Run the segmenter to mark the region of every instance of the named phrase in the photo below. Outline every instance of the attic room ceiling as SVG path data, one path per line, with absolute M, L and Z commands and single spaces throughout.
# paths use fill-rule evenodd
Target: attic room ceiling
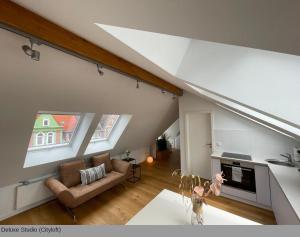
M 107 32 L 146 58 L 171 74 L 175 76 L 178 70 L 186 52 L 188 50 L 191 40 L 192 39 L 187 38 L 163 34 L 151 32 L 136 30 L 128 28 L 112 26 L 96 23 L 95 24 Z
M 300 19 L 299 11 L 300 7 L 300 1 L 284 1 L 274 0 L 266 1 L 254 0 L 248 1 L 230 0 L 225 3 L 214 0 L 150 0 L 128 0 L 124 1 L 116 0 L 91 0 L 87 3 L 79 0 L 61 0 L 55 5 L 52 0 L 12 0 L 16 3 L 36 13 L 99 46 L 139 66 L 161 78 L 187 91 L 193 92 L 182 80 L 176 80 L 176 77 L 139 53 L 98 27 L 93 23 L 122 27 L 183 37 L 238 45 L 300 55 L 300 33 L 297 24 Z
M 233 0 L 222 1 L 214 0 L 130 0 L 123 1 L 117 0 L 91 0 L 87 2 L 79 0 L 61 0 L 54 4 L 52 0 L 15 0 L 13 1 L 25 7 L 97 44 L 104 47 L 109 47 L 102 35 L 97 29 L 93 23 L 97 22 L 103 24 L 111 25 L 147 31 L 221 43 L 237 45 L 286 53 L 300 55 L 300 33 L 298 29 L 298 22 L 300 22 L 300 1 L 284 0 L 251 0 L 247 1 Z
M 296 27 L 299 19 L 300 1 L 281 1 L 277 0 L 263 1 L 254 0 L 248 1 L 229 0 L 224 3 L 219 1 L 187 0 L 183 1 L 177 0 L 129 0 L 125 1 L 111 0 L 92 0 L 87 3 L 77 0 L 61 0 L 58 5 L 49 0 L 36 1 L 32 0 L 15 0 L 16 3 L 32 11 L 127 60 L 174 84 L 183 89 L 195 93 L 184 83 L 188 81 L 239 101 L 298 126 L 300 121 L 298 116 L 299 106 L 290 102 L 298 100 L 297 93 L 290 93 L 286 96 L 282 96 L 282 91 L 297 91 L 299 87 L 297 70 L 299 57 L 293 55 L 300 55 L 300 34 Z M 172 66 L 164 64 L 168 59 L 168 56 L 163 63 L 142 53 L 145 47 L 137 48 L 116 35 L 117 30 L 112 34 L 111 28 L 116 28 L 119 32 L 125 30 L 133 32 L 147 32 L 149 37 L 154 34 L 174 39 L 178 38 L 186 40 L 187 49 L 178 54 L 177 61 Z M 276 82 L 273 87 L 269 88 L 271 79 Z M 136 35 L 136 41 L 141 41 L 140 35 Z M 99 28 L 95 23 L 100 23 L 103 29 Z M 252 95 L 255 90 L 257 99 Z M 110 26 L 106 30 L 103 26 Z M 252 87 L 246 86 L 248 82 Z M 277 69 L 281 70 L 279 74 Z

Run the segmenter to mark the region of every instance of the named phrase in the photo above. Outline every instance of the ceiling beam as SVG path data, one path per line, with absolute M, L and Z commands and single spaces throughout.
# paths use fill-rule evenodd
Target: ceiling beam
M 69 31 L 30 11 L 8 0 L 0 0 L 0 23 L 8 27 L 47 42 L 52 45 L 92 61 L 99 63 L 119 72 L 162 89 L 179 96 L 183 95 L 183 90 L 136 65 L 88 41 Z

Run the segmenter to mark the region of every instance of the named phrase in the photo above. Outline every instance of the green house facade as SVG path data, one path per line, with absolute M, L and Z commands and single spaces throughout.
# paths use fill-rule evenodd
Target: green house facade
M 32 134 L 30 141 L 29 148 L 32 147 L 48 146 L 51 145 L 62 144 L 63 142 L 62 136 L 63 132 L 63 127 L 57 123 L 57 122 L 51 114 L 39 114 L 36 119 L 35 122 Z

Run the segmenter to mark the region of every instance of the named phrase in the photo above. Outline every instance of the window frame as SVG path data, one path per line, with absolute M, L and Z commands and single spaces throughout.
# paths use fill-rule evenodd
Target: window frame
M 45 149 L 28 149 L 26 154 L 23 166 L 24 169 L 37 166 L 45 165 L 50 163 L 57 162 L 69 159 L 72 159 L 76 157 L 80 154 L 80 149 L 84 143 L 86 136 L 95 116 L 95 113 L 79 112 L 81 113 L 69 112 L 61 112 L 53 111 L 55 112 L 45 111 L 41 111 L 41 110 L 34 114 L 35 115 L 39 113 L 50 114 L 48 113 L 57 114 L 63 114 L 78 115 L 81 117 L 78 121 L 77 130 L 74 130 L 74 136 L 69 144 L 65 144 L 53 145 Z
M 48 144 L 47 141 L 47 135 L 48 133 L 41 132 L 39 133 L 44 133 L 43 144 L 44 145 L 38 146 L 28 147 L 27 150 L 27 152 L 39 151 L 46 150 L 50 150 L 61 147 L 72 147 L 74 139 L 81 124 L 82 120 L 82 117 L 85 115 L 82 113 L 70 112 L 52 111 L 39 111 L 35 114 L 37 115 L 42 114 L 61 115 L 72 115 L 79 116 L 79 119 L 76 127 L 73 133 L 69 143 L 61 144 Z M 47 120 L 49 119 L 44 119 Z M 33 131 L 34 127 L 32 130 Z
M 35 138 L 35 144 L 37 145 L 41 145 L 42 147 L 45 143 L 45 133 L 43 132 L 38 132 L 40 133 L 36 133 Z M 39 142 L 39 136 L 42 135 L 42 142 L 43 143 L 39 144 L 38 140 Z
M 99 121 L 95 130 L 94 131 L 89 143 L 94 143 L 104 141 L 108 141 L 110 137 L 117 125 L 120 120 L 121 116 L 120 114 L 102 114 L 102 115 Z M 99 138 L 93 139 L 93 136 L 96 131 L 101 120 L 104 115 L 117 115 L 118 117 L 116 121 L 115 121 L 109 134 L 107 138 Z
M 56 135 L 54 132 L 47 132 L 46 140 L 46 144 L 49 145 L 53 145 L 55 143 Z M 53 137 L 51 137 L 52 141 L 53 142 L 49 143 L 49 139 L 50 135 Z
M 85 149 L 84 153 L 84 157 L 89 157 L 92 155 L 111 150 L 113 150 L 122 135 L 126 129 L 133 115 L 129 114 L 119 114 L 119 116 L 118 120 L 115 124 L 114 128 L 111 131 L 110 135 L 108 139 L 97 142 L 91 142 L 91 138 Z M 101 121 L 98 118 L 99 122 Z
M 43 119 L 43 127 L 48 127 L 49 125 L 49 119 L 45 118 L 47 119 Z M 47 125 L 45 125 L 45 123 L 47 120 Z

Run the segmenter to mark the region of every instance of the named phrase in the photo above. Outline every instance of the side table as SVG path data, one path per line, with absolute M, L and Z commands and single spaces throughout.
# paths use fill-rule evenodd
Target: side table
M 132 183 L 135 183 L 141 179 L 141 165 L 140 165 L 136 163 L 136 159 L 132 157 L 126 157 L 121 160 L 131 163 L 131 170 L 132 171 L 132 175 L 130 177 L 129 176 L 127 180 Z M 131 162 L 133 161 L 135 163 L 132 163 Z

